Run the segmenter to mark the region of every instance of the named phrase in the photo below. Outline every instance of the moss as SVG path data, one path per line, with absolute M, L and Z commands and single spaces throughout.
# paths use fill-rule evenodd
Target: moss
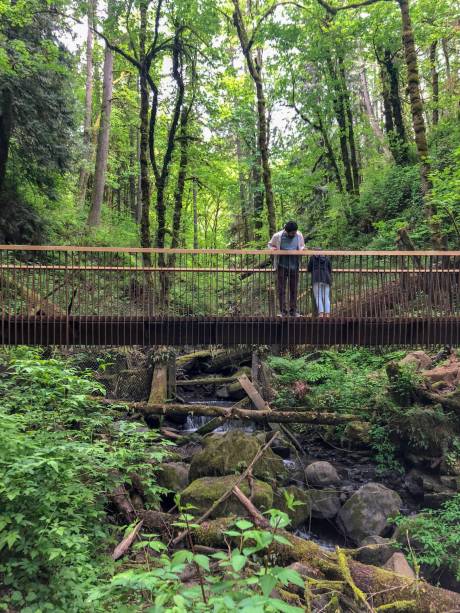
M 355 600 L 364 604 L 367 604 L 367 598 L 365 594 L 362 590 L 357 587 L 351 575 L 346 556 L 344 552 L 338 547 L 336 549 L 337 560 L 339 567 L 341 573 L 345 581 L 351 589 L 353 593 Z
M 243 471 L 251 462 L 259 450 L 261 445 L 257 438 L 239 430 L 228 431 L 224 436 L 216 435 L 208 437 L 205 441 L 205 446 L 203 450 L 195 454 L 192 460 L 190 472 L 190 480 L 208 476 L 220 476 L 231 475 Z M 254 477 L 272 483 L 285 478 L 287 474 L 283 463 L 280 457 L 273 453 L 271 449 L 267 450 L 252 469 Z
M 416 613 L 417 609 L 417 605 L 415 600 L 401 600 L 379 606 L 375 610 L 378 612 L 388 612 L 392 613 L 405 612 L 412 612 Z
M 231 490 L 237 479 L 235 476 L 230 475 L 222 477 L 206 477 L 193 481 L 182 493 L 182 504 L 189 504 L 193 506 L 192 513 L 199 516 L 206 512 L 212 505 L 216 501 L 226 492 Z M 253 484 L 252 501 L 257 508 L 262 512 L 267 510 L 273 506 L 273 491 L 270 485 L 261 481 L 254 480 Z M 237 515 L 247 515 L 247 511 L 236 498 L 235 496 L 229 496 L 213 513 L 210 518 L 223 517 L 234 514 Z M 238 485 L 246 496 L 251 496 L 251 489 L 246 481 Z

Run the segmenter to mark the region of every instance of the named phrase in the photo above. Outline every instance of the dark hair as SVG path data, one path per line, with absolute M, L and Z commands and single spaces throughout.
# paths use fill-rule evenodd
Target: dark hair
M 290 232 L 297 231 L 298 229 L 298 225 L 294 220 L 293 222 L 292 220 L 287 222 L 284 228 L 286 232 Z

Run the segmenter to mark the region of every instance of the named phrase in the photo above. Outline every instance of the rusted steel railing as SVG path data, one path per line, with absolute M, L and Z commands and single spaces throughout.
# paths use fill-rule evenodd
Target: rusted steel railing
M 320 252 L 275 252 L 282 266 L 286 257 L 298 257 L 299 272 L 288 274 L 286 304 L 289 309 L 289 284 L 291 274 L 296 276 L 298 316 L 279 316 L 279 282 L 272 250 L 208 250 L 22 246 L 0 246 L 0 344 L 112 345 L 119 344 L 165 345 L 200 344 L 265 344 L 331 346 L 337 345 L 400 346 L 460 345 L 460 251 L 433 252 L 389 251 L 320 251 L 331 263 L 330 313 L 320 313 L 313 289 L 311 266 L 318 266 L 312 258 Z

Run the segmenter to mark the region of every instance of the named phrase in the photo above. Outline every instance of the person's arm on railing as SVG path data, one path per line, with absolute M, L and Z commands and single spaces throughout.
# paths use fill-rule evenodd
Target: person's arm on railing
M 272 237 L 270 241 L 268 243 L 268 248 L 272 250 L 279 250 L 281 245 L 281 242 L 279 233 L 275 233 Z

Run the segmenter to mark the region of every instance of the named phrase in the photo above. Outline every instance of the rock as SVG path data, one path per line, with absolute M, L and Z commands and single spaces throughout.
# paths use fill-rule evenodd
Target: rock
M 311 499 L 308 492 L 294 485 L 274 491 L 274 507 L 286 513 L 291 520 L 291 528 L 295 529 L 307 522 L 311 516 Z M 289 493 L 290 495 L 294 496 L 295 501 L 302 503 L 301 505 L 295 505 L 292 511 L 288 508 L 286 503 L 285 492 Z
M 216 500 L 232 487 L 236 480 L 235 476 L 230 475 L 221 477 L 206 477 L 194 480 L 182 493 L 181 500 L 183 504 L 191 504 L 194 508 L 190 511 L 195 515 L 200 516 L 208 510 Z M 257 480 L 253 480 L 253 494 L 252 501 L 256 508 L 263 512 L 273 507 L 273 491 L 270 485 L 264 482 Z M 211 514 L 211 518 L 225 517 L 231 515 L 247 515 L 247 511 L 234 495 L 232 495 Z M 245 495 L 249 497 L 251 495 L 251 491 L 247 481 L 243 481 L 239 486 Z
M 383 566 L 391 557 L 395 553 L 395 549 L 390 543 L 394 542 L 389 539 L 376 535 L 368 536 L 360 542 L 356 559 L 362 563 L 365 564 L 377 566 Z
M 407 490 L 412 496 L 417 497 L 423 497 L 423 493 L 424 495 L 422 472 L 416 469 L 411 469 L 405 477 L 404 481 L 404 485 Z
M 377 483 L 368 483 L 357 490 L 342 507 L 337 518 L 338 524 L 342 531 L 357 544 L 367 536 L 376 535 L 382 536 L 388 526 L 387 519 L 397 515 L 402 505 L 401 499 L 397 492 Z
M 340 478 L 335 468 L 328 461 L 316 461 L 309 465 L 305 470 L 305 475 L 307 484 L 314 487 L 325 487 L 338 484 L 340 482 Z
M 160 486 L 177 493 L 182 491 L 189 484 L 189 474 L 190 466 L 183 462 L 170 462 L 168 463 L 164 463 L 160 465 L 160 470 L 157 476 L 157 482 Z
M 352 422 L 346 426 L 344 438 L 350 447 L 354 449 L 360 449 L 369 447 L 372 441 L 370 432 L 371 430 L 371 423 L 358 421 L 356 422 Z
M 313 518 L 327 519 L 331 519 L 335 517 L 339 511 L 341 507 L 340 497 L 335 490 L 328 490 L 324 489 L 320 490 L 311 489 L 307 491 L 311 500 L 311 513 Z
M 232 400 L 240 400 L 245 397 L 246 393 L 237 379 L 237 377 L 244 375 L 251 377 L 251 369 L 247 367 L 242 367 L 235 375 L 235 381 L 227 384 L 220 387 L 216 390 L 216 395 L 218 398 Z
M 403 553 L 399 552 L 395 552 L 388 560 L 383 566 L 383 568 L 390 571 L 408 578 L 411 579 L 415 579 L 415 574 L 406 559 Z
M 409 353 L 401 360 L 399 362 L 400 365 L 409 365 L 415 367 L 416 372 L 423 370 L 428 369 L 432 367 L 432 358 L 423 351 L 414 351 Z
M 436 509 L 441 508 L 443 504 L 451 499 L 456 493 L 452 490 L 444 490 L 439 492 L 426 493 L 423 500 L 424 504 L 427 508 Z
M 233 474 L 244 471 L 251 462 L 262 445 L 257 438 L 240 430 L 231 430 L 223 435 L 213 435 L 205 438 L 203 450 L 194 455 L 191 463 L 190 478 L 192 480 L 206 476 L 221 476 Z M 287 478 L 287 472 L 281 458 L 275 454 L 269 447 L 253 468 L 253 477 L 273 483 Z
M 458 492 L 460 491 L 460 477 L 458 476 L 447 476 L 443 475 L 439 478 L 442 484 L 445 488 L 448 488 Z

